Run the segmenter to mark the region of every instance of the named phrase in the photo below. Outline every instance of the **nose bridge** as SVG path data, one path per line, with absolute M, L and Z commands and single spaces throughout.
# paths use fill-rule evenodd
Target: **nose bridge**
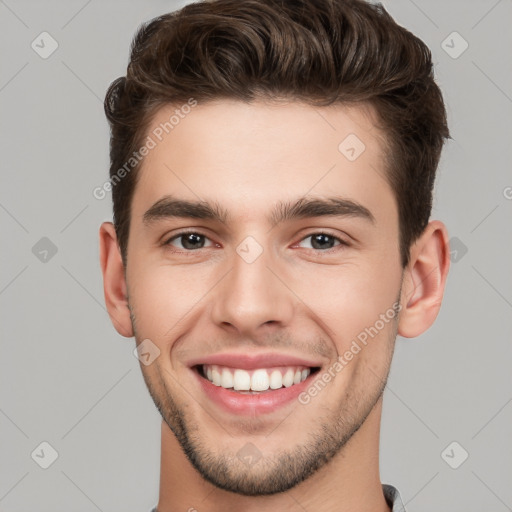
M 276 261 L 269 250 L 265 249 L 253 237 L 248 237 L 237 246 L 231 260 L 231 270 L 218 290 L 213 311 L 214 321 L 219 325 L 231 325 L 241 332 L 247 333 L 256 330 L 261 326 L 270 322 L 285 324 L 289 321 L 293 310 L 292 294 L 275 274 Z

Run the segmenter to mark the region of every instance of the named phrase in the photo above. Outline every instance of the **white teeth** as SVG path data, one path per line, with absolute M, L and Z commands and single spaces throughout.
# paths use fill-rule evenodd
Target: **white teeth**
M 283 386 L 282 379 L 282 375 L 280 371 L 276 370 L 272 371 L 272 372 L 270 376 L 270 388 L 273 389 L 279 389 Z
M 250 390 L 251 384 L 251 378 L 248 372 L 244 370 L 238 369 L 234 372 L 233 386 L 234 390 L 243 390 L 245 391 Z
M 221 376 L 221 386 L 225 388 L 232 388 L 234 380 L 232 372 L 230 372 L 227 368 L 223 368 Z
M 269 387 L 269 377 L 267 371 L 264 369 L 257 369 L 253 374 L 251 380 L 251 389 L 254 391 L 266 391 Z
M 294 376 L 294 372 L 292 369 L 288 369 L 283 377 L 283 384 L 285 387 L 289 387 L 293 385 Z
M 212 368 L 212 381 L 214 385 L 219 386 L 221 385 L 221 376 L 216 366 L 215 368 Z
M 233 389 L 237 391 L 248 391 L 261 392 L 279 389 L 283 387 L 290 387 L 303 381 L 310 375 L 311 369 L 303 367 L 292 367 L 277 369 L 267 369 L 263 368 L 249 371 L 216 365 L 203 365 L 203 373 L 207 379 L 215 385 L 228 389 Z

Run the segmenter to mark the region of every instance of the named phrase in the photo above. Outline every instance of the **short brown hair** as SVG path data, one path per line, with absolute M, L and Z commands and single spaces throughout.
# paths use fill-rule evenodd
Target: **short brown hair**
M 200 102 L 223 98 L 244 100 L 284 98 L 301 101 L 316 106 L 361 102 L 374 106 L 386 135 L 386 173 L 397 202 L 399 215 L 401 264 L 404 268 L 409 262 L 410 246 L 421 234 L 428 223 L 431 212 L 434 180 L 444 140 L 450 138 L 442 95 L 435 81 L 431 53 L 421 40 L 395 22 L 381 4 L 373 4 L 359 0 L 210 0 L 190 4 L 177 11 L 160 16 L 142 25 L 134 37 L 126 76 L 116 79 L 107 90 L 104 107 L 111 128 L 110 151 L 110 179 L 117 178 L 112 187 L 114 222 L 123 260 L 126 264 L 131 204 L 137 180 L 137 165 L 120 180 L 117 172 L 141 145 L 153 115 L 162 105 L 185 103 L 192 98 Z

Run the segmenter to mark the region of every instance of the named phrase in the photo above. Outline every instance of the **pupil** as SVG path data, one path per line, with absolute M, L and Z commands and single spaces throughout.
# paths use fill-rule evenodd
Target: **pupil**
M 314 235 L 312 239 L 312 245 L 314 248 L 321 249 L 329 248 L 333 247 L 334 243 L 334 239 L 329 235 L 325 234 L 317 234 L 319 235 Z M 324 246 L 327 240 L 327 243 L 328 247 Z
M 201 241 L 202 235 L 194 234 L 195 233 L 191 233 L 189 234 L 183 235 L 182 240 L 183 246 L 188 249 L 196 249 L 201 247 L 196 243 Z

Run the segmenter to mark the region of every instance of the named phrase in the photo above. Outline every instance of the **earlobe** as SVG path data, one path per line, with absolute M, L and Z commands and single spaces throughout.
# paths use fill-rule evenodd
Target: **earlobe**
M 124 266 L 117 241 L 114 225 L 110 222 L 104 222 L 101 226 L 99 231 L 100 255 L 100 261 L 103 277 L 104 294 L 106 306 L 111 320 L 115 328 L 122 336 L 129 337 L 133 337 L 133 332 L 127 298 L 127 289 L 125 277 Z
M 426 331 L 434 322 L 440 309 L 444 292 L 447 276 L 450 264 L 448 234 L 445 225 L 439 221 L 431 221 L 427 226 L 421 236 L 412 246 L 410 262 L 405 272 L 402 287 L 402 306 L 398 328 L 398 335 L 409 338 L 415 337 Z

